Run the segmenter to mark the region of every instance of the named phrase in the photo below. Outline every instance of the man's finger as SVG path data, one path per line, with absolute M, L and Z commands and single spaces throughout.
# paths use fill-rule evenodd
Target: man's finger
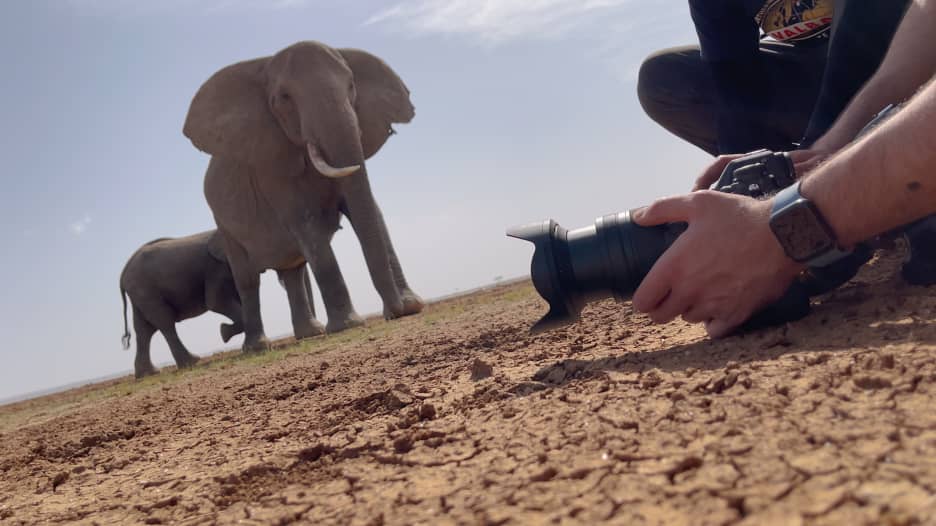
M 632 297 L 632 304 L 637 311 L 645 313 L 652 313 L 666 300 L 671 291 L 676 272 L 674 266 L 681 254 L 681 237 L 674 242 L 655 263 L 648 274 L 644 278 Z
M 678 290 L 671 290 L 656 309 L 648 313 L 651 319 L 658 324 L 668 323 L 685 312 L 691 304 L 690 299 Z
M 636 210 L 631 217 L 636 224 L 643 226 L 653 226 L 665 223 L 676 222 L 684 222 L 688 220 L 691 196 L 685 195 L 659 199 L 647 207 Z
M 683 320 L 692 324 L 701 323 L 711 321 L 710 313 L 712 309 L 708 306 L 704 304 L 693 304 L 684 311 L 682 315 Z
M 710 337 L 714 339 L 719 339 L 730 335 L 744 320 L 737 321 L 736 317 L 731 316 L 726 318 L 717 318 L 710 321 L 705 324 L 705 328 Z

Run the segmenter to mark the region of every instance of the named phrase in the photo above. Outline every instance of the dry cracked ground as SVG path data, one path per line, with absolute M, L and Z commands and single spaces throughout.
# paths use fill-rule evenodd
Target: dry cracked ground
M 923 524 L 936 522 L 936 299 L 931 288 L 907 287 L 895 276 L 896 260 L 879 260 L 851 284 L 821 299 L 811 317 L 787 326 L 713 342 L 698 328 L 678 322 L 656 327 L 624 305 L 607 302 L 590 306 L 580 324 L 533 337 L 527 329 L 545 309 L 527 282 L 432 305 L 419 316 L 289 346 L 260 356 L 225 355 L 184 373 L 168 371 L 139 383 L 126 379 L 0 408 L 0 523 L 169 524 L 595 524 Z

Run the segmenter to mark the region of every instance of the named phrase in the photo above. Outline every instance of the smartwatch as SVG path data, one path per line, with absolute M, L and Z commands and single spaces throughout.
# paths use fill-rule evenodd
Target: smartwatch
M 769 223 L 771 229 L 788 257 L 799 263 L 804 263 L 811 267 L 824 267 L 852 253 L 842 249 L 838 246 L 834 232 L 815 205 L 800 194 L 800 180 L 778 192 L 774 197 Z

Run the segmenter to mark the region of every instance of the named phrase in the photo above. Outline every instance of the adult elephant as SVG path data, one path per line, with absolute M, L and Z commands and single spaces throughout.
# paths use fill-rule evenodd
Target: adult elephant
M 335 49 L 314 41 L 299 42 L 271 56 L 233 64 L 217 72 L 203 84 L 191 102 L 183 132 L 197 148 L 211 154 L 203 188 L 218 227 L 243 305 L 246 351 L 268 348 L 260 313 L 259 276 L 264 269 L 283 270 L 296 338 L 315 335 L 315 319 L 309 319 L 308 296 L 298 273 L 307 260 L 322 292 L 328 318 L 327 331 L 338 331 L 363 323 L 355 312 L 330 244 L 343 212 L 348 217 L 361 244 L 371 278 L 383 302 L 385 318 L 390 319 L 420 312 L 424 304 L 408 285 L 392 245 L 383 217 L 371 191 L 365 161 L 377 152 L 393 132 L 392 123 L 407 123 L 415 116 L 407 88 L 397 74 L 378 57 L 357 49 Z

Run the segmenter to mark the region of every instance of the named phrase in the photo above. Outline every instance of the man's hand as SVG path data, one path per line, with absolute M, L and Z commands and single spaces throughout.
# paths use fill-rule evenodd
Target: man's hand
M 728 335 L 759 309 L 781 297 L 802 267 L 787 257 L 769 228 L 770 202 L 756 200 L 748 197 L 703 190 L 686 195 L 658 200 L 650 206 L 635 212 L 633 218 L 638 225 L 651 226 L 669 222 L 688 222 L 688 228 L 658 260 L 633 296 L 633 305 L 639 311 L 647 313 L 655 323 L 665 323 L 681 315 L 688 323 L 704 323 L 708 333 L 716 338 Z
M 732 161 L 747 154 L 728 154 L 718 156 L 713 163 L 706 168 L 701 175 L 697 178 L 691 191 L 694 192 L 701 190 L 708 190 L 714 182 L 718 180 L 727 165 Z
M 797 150 L 789 152 L 790 157 L 793 162 L 797 179 L 806 175 L 811 171 L 815 169 L 824 161 L 831 156 L 833 152 L 815 149 L 808 150 Z

